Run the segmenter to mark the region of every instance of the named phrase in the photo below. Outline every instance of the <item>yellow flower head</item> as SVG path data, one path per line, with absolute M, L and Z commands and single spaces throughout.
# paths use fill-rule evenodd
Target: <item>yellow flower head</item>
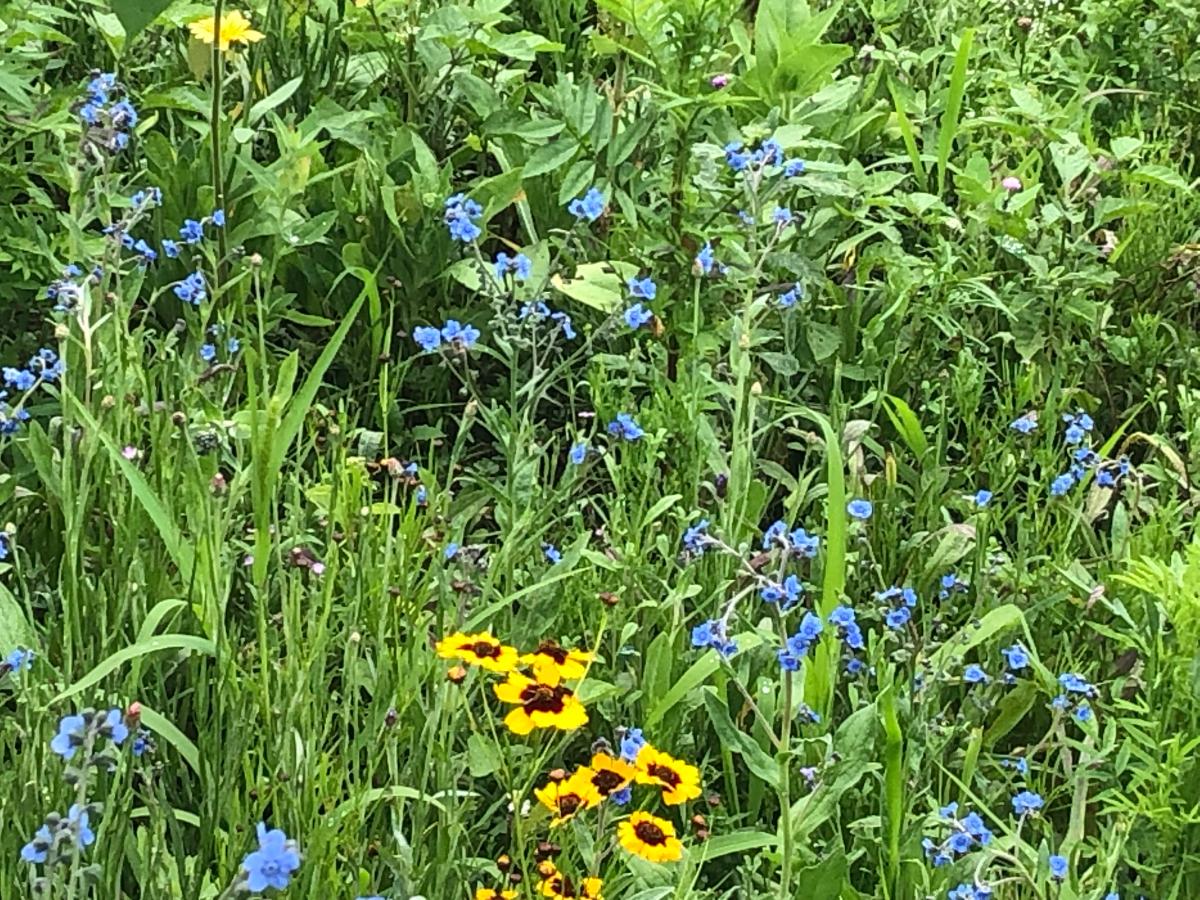
M 651 862 L 671 862 L 681 859 L 683 848 L 671 823 L 640 810 L 618 824 L 618 838 L 620 843 L 627 851 Z
M 589 772 L 590 782 L 601 798 L 606 798 L 630 785 L 637 774 L 637 769 L 622 759 L 615 758 L 605 753 L 595 753 L 592 758 L 590 769 L 584 768 L 580 770 Z
M 249 19 L 240 11 L 234 10 L 222 14 L 219 30 L 213 16 L 190 23 L 189 29 L 193 37 L 202 42 L 210 45 L 217 43 L 221 51 L 228 50 L 234 42 L 248 44 L 264 39 L 264 34 L 252 28 Z
M 536 797 L 554 816 L 550 823 L 552 827 L 562 824 L 584 809 L 598 805 L 602 799 L 592 782 L 592 771 L 585 767 L 580 769 L 569 778 L 559 781 L 552 781 L 545 786 L 534 791 Z
M 474 634 L 455 633 L 438 642 L 436 646 L 438 655 L 443 658 L 456 659 L 481 666 L 494 672 L 509 673 L 519 665 L 519 656 L 515 648 L 505 645 L 487 632 Z
M 551 861 L 545 861 L 539 867 L 539 872 L 542 876 L 538 889 L 541 896 L 555 900 L 603 900 L 602 893 L 603 882 L 599 877 L 586 877 L 577 885 L 569 878 L 561 873 Z
M 684 803 L 701 795 L 699 771 L 696 767 L 678 760 L 646 743 L 641 749 L 636 759 L 637 775 L 637 783 L 659 785 L 663 791 L 662 797 L 664 802 L 671 805 Z
M 536 675 L 543 680 L 551 673 L 555 673 L 560 680 L 574 680 L 582 678 L 585 674 L 589 663 L 595 658 L 593 653 L 577 650 L 566 650 L 553 641 L 544 641 L 535 651 L 522 657 L 522 662 L 526 665 L 532 666 Z
M 516 900 L 518 897 L 518 892 L 514 890 L 504 890 L 481 887 L 477 887 L 474 896 L 474 900 Z
M 575 731 L 588 722 L 587 712 L 573 692 L 554 679 L 547 681 L 533 679 L 518 672 L 511 672 L 505 682 L 495 685 L 495 693 L 500 701 L 517 707 L 505 716 L 505 724 L 514 734 L 525 735 L 538 728 L 555 728 L 565 731 Z

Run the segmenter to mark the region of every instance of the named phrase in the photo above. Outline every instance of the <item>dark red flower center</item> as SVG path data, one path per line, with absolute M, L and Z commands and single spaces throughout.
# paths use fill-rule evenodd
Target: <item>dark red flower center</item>
M 607 796 L 615 792 L 621 788 L 626 780 L 618 773 L 609 769 L 599 769 L 592 778 L 592 782 L 602 796 Z
M 495 659 L 501 655 L 501 645 L 485 641 L 478 641 L 463 647 L 477 657 Z
M 537 655 L 548 657 L 550 659 L 558 665 L 562 665 L 569 659 L 569 651 L 565 650 L 554 643 L 547 642 L 540 645 L 536 651 Z
M 523 707 L 526 712 L 531 714 L 535 712 L 558 713 L 563 710 L 565 703 L 565 698 L 570 695 L 570 691 L 562 685 L 552 686 L 536 683 L 527 687 L 522 691 L 521 698 Z
M 664 831 L 657 825 L 652 822 L 646 821 L 642 821 L 634 826 L 634 833 L 643 843 L 654 846 L 660 846 L 666 843 L 667 837 Z
M 579 795 L 571 793 L 572 794 L 561 795 L 558 799 L 558 807 L 560 815 L 566 817 L 574 814 L 583 804 L 583 800 Z
M 683 781 L 679 774 L 669 767 L 656 764 L 651 764 L 647 770 L 649 775 L 659 780 L 671 788 L 676 787 Z

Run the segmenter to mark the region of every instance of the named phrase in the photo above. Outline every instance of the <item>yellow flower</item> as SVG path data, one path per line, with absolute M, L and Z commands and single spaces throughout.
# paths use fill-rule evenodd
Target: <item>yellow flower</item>
M 671 822 L 641 811 L 634 813 L 627 819 L 618 824 L 618 841 L 626 850 L 651 862 L 669 862 L 681 859 L 683 849 Z
M 251 23 L 242 12 L 235 10 L 223 14 L 218 31 L 215 18 L 211 16 L 191 23 L 189 29 L 194 38 L 204 43 L 211 44 L 218 43 L 220 50 L 228 50 L 233 43 L 252 43 L 263 39 L 265 35 L 251 27 Z
M 516 900 L 518 897 L 518 892 L 514 890 L 503 890 L 480 887 L 475 890 L 474 900 Z
M 534 791 L 536 797 L 554 816 L 550 823 L 552 827 L 562 824 L 584 809 L 598 805 L 603 799 L 592 783 L 593 772 L 584 766 L 569 778 L 558 781 L 552 781 L 545 786 Z
M 571 879 L 561 873 L 551 861 L 545 861 L 537 869 L 542 876 L 539 886 L 539 895 L 554 900 L 603 900 L 602 893 L 603 881 L 596 877 L 585 877 L 579 885 L 574 884 Z
M 701 792 L 699 773 L 698 769 L 646 744 L 641 749 L 636 757 L 637 783 L 658 785 L 663 789 L 662 800 L 668 804 L 681 804 L 700 796 Z
M 495 693 L 500 701 L 518 706 L 507 714 L 504 723 L 514 734 L 525 735 L 538 728 L 555 728 L 565 731 L 574 731 L 586 724 L 588 720 L 587 712 L 573 692 L 559 683 L 557 679 L 535 680 L 518 672 L 511 672 L 505 682 L 495 685 Z
M 595 753 L 592 758 L 590 769 L 584 768 L 580 770 L 589 772 L 590 782 L 601 798 L 606 798 L 628 786 L 638 774 L 636 768 L 623 760 L 611 756 L 605 753 Z
M 455 633 L 436 643 L 437 654 L 442 658 L 462 660 L 495 672 L 509 673 L 519 665 L 519 655 L 515 648 L 505 645 L 487 632 L 474 634 Z
M 532 666 L 536 675 L 543 680 L 548 680 L 544 677 L 551 672 L 555 672 L 560 680 L 573 680 L 582 678 L 585 674 L 589 663 L 595 658 L 593 653 L 576 650 L 567 650 L 560 647 L 553 641 L 544 641 L 535 651 L 522 657 L 522 662 L 526 665 Z

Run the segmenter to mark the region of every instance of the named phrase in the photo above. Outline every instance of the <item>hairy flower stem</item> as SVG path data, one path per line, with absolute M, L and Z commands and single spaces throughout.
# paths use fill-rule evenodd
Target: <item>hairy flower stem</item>
M 780 787 L 782 851 L 779 900 L 790 898 L 790 888 L 792 864 L 794 855 L 791 812 L 790 767 L 790 742 L 793 708 L 794 673 L 786 670 L 783 674 L 784 680 L 784 704 L 780 743 Z
M 210 130 L 212 165 L 212 178 L 214 194 L 214 209 L 225 209 L 225 199 L 221 130 L 222 100 L 224 73 L 224 60 L 220 37 L 223 8 L 223 0 L 214 0 L 214 39 L 212 47 L 212 74 L 213 82 Z M 217 296 L 222 285 L 228 251 L 225 228 L 218 228 L 218 258 L 213 275 L 213 297 Z

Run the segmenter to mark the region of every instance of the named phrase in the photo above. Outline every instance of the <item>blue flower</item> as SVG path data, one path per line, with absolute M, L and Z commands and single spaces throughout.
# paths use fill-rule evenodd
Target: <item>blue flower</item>
M 777 604 L 781 603 L 784 610 L 788 609 L 798 601 L 803 589 L 798 577 L 792 573 L 785 579 L 782 584 L 769 582 L 761 588 L 760 593 L 763 600 L 768 603 Z
M 853 518 L 862 521 L 869 520 L 873 512 L 873 505 L 870 501 L 863 499 L 856 499 L 849 502 L 847 506 L 847 512 Z
M 129 129 L 135 127 L 138 121 L 138 115 L 135 109 L 128 100 L 123 99 L 112 105 L 108 112 L 109 118 L 113 127 L 117 129 Z
M 779 227 L 785 227 L 793 222 L 794 218 L 791 210 L 785 207 L 776 207 L 772 213 L 772 218 L 775 224 Z
M 441 331 L 441 337 L 445 342 L 453 344 L 463 349 L 468 349 L 472 347 L 481 335 L 480 331 L 469 324 L 464 326 L 454 319 L 450 319 L 446 322 Z
M 551 314 L 551 319 L 557 322 L 565 338 L 572 341 L 576 337 L 571 318 L 566 312 L 558 311 Z
M 1041 796 L 1031 791 L 1026 790 L 1019 793 L 1012 798 L 1012 805 L 1014 814 L 1020 816 L 1035 813 L 1044 807 L 1044 801 Z
M 561 552 L 552 544 L 544 541 L 541 546 L 545 558 L 552 564 L 556 564 L 560 562 L 562 557 Z
M 1070 473 L 1058 475 L 1051 484 L 1050 489 L 1050 495 L 1057 497 L 1065 495 L 1075 485 L 1075 479 Z
M 713 248 L 710 242 L 706 242 L 695 257 L 695 265 L 701 274 L 706 275 L 711 274 L 715 264 L 715 257 Z
M 903 606 L 888 611 L 885 617 L 885 624 L 890 628 L 894 630 L 898 630 L 904 627 L 911 619 L 911 613 L 908 608 Z
M 743 152 L 743 143 L 740 141 L 733 141 L 725 145 L 724 150 L 727 165 L 735 172 L 740 172 L 744 170 L 749 166 L 751 159 L 751 154 Z
M 240 341 L 235 337 L 229 337 L 226 343 L 226 350 L 228 354 L 233 355 L 240 351 Z
M 16 648 L 8 654 L 4 663 L 8 670 L 15 674 L 27 669 L 31 668 L 35 655 L 33 651 L 20 648 Z M 0 560 L 4 557 L 0 555 Z
M 803 299 L 804 293 L 802 286 L 798 281 L 788 290 L 779 296 L 777 302 L 780 308 L 787 309 L 793 308 L 799 301 Z
M 609 799 L 618 806 L 624 806 L 631 802 L 632 796 L 632 792 L 631 788 L 627 786 L 609 795 Z
M 787 537 L 788 529 L 788 524 L 781 520 L 777 520 L 764 531 L 762 547 L 765 551 L 771 549 L 774 544 L 779 543 L 786 547 L 788 543 Z
M 986 683 L 989 679 L 985 671 L 977 664 L 970 664 L 963 670 L 963 681 L 970 684 Z
M 65 716 L 60 720 L 57 733 L 50 743 L 51 750 L 65 759 L 71 759 L 84 741 L 84 735 L 87 725 L 86 721 L 82 715 L 74 714 Z
M 642 303 L 636 303 L 624 311 L 623 318 L 627 326 L 632 330 L 636 330 L 653 319 L 653 313 L 643 307 Z
M 586 219 L 590 222 L 595 222 L 605 211 L 605 199 L 599 189 L 593 186 L 586 193 L 583 197 L 572 200 L 568 205 L 568 211 L 579 220 Z
M 693 647 L 698 648 L 712 648 L 724 657 L 728 657 L 736 652 L 736 643 L 727 637 L 724 620 L 714 619 L 693 627 L 691 638 Z
M 1088 722 L 1092 717 L 1092 711 L 1090 706 L 1085 702 L 1078 704 L 1074 712 L 1074 715 L 1077 720 L 1081 722 Z
M 257 825 L 259 849 L 248 854 L 244 859 L 241 866 L 247 877 L 247 887 L 251 893 L 261 893 L 270 888 L 281 890 L 288 887 L 293 873 L 300 866 L 300 857 L 294 845 L 280 829 L 268 830 L 264 822 Z
M 422 349 L 426 353 L 435 351 L 441 345 L 441 332 L 438 328 L 429 326 L 419 326 L 413 329 L 413 337 L 416 342 Z
M 967 583 L 959 579 L 955 573 L 947 573 L 940 578 L 939 599 L 943 600 L 947 599 L 953 594 L 966 591 L 969 588 Z
M 856 623 L 856 617 L 853 608 L 844 605 L 840 605 L 833 610 L 829 616 L 829 623 L 839 628 L 846 628 Z
M 797 528 L 789 534 L 788 538 L 793 552 L 800 557 L 810 559 L 815 558 L 819 550 L 820 540 L 818 536 L 808 534 L 804 528 Z
M 447 199 L 444 206 L 444 221 L 447 226 L 452 239 L 465 243 L 472 243 L 483 233 L 475 222 L 482 217 L 483 209 L 476 201 L 466 198 L 464 194 L 459 193 Z
M 217 354 L 216 347 L 210 343 L 206 343 L 201 346 L 199 353 L 202 360 L 209 363 L 215 361 Z
M 212 213 L 211 218 L 214 225 L 219 228 L 224 228 L 226 224 L 226 217 L 223 209 L 217 209 Z
M 532 262 L 525 254 L 521 253 L 511 258 L 507 253 L 499 252 L 495 258 L 493 266 L 496 280 L 502 283 L 509 272 L 513 273 L 515 280 L 524 281 L 528 279 L 532 273 Z
M 954 832 L 946 842 L 946 846 L 952 851 L 958 854 L 965 854 L 970 851 L 974 843 L 972 836 L 965 832 Z
M 761 165 L 774 165 L 782 163 L 784 154 L 782 146 L 776 139 L 772 137 L 763 141 L 754 155 L 754 162 Z
M 1060 684 L 1068 693 L 1080 694 L 1089 697 L 1095 696 L 1096 690 L 1094 686 L 1081 676 L 1075 673 L 1064 673 L 1059 676 L 1058 680 Z
M 187 244 L 195 244 L 200 243 L 203 239 L 203 227 L 201 222 L 193 219 L 185 219 L 183 226 L 180 229 L 180 236 Z
M 631 295 L 638 298 L 649 300 L 655 299 L 657 290 L 655 282 L 648 276 L 641 279 L 635 277 L 628 280 L 628 285 Z
M 453 559 L 454 557 L 458 555 L 460 548 L 456 542 L 449 542 L 443 552 L 444 559 L 449 560 Z
M 637 441 L 645 435 L 644 431 L 630 414 L 622 412 L 617 414 L 616 418 L 608 425 L 607 429 L 609 434 L 615 437 L 619 437 L 629 442 Z
M 418 485 L 415 494 L 415 501 L 419 506 L 423 506 L 427 503 L 428 497 L 428 493 L 427 488 L 423 485 Z
M 970 812 L 962 819 L 961 824 L 965 829 L 983 845 L 990 843 L 994 836 L 992 832 L 987 828 L 982 819 L 976 812 Z
M 982 508 L 987 506 L 990 502 L 993 496 L 991 491 L 984 489 L 980 489 L 975 495 L 973 499 L 976 506 Z
M 1010 670 L 1017 671 L 1027 668 L 1030 662 L 1030 658 L 1025 648 L 1020 644 L 1015 644 L 1012 646 L 1001 650 L 1001 654 L 1005 657 L 1007 666 Z
M 109 739 L 115 744 L 120 744 L 128 737 L 129 731 L 123 720 L 121 709 L 112 708 L 105 714 L 105 718 L 99 729 L 99 734 Z
M 1051 876 L 1053 879 L 1060 882 L 1066 879 L 1068 874 L 1068 860 L 1063 856 L 1055 854 L 1050 856 L 1048 860 L 1048 865 Z
M 37 382 L 37 376 L 28 370 L 11 367 L 4 367 L 2 371 L 3 378 L 6 385 L 20 391 L 27 391 L 33 388 Z
M 0 560 L 7 559 L 11 551 L 11 538 L 8 531 L 0 530 Z M 0 408 L 6 406 L 0 402 Z
M 791 178 L 804 174 L 806 170 L 806 166 L 804 161 L 800 159 L 791 159 L 784 162 L 784 177 Z
M 589 448 L 586 442 L 581 441 L 574 444 L 571 448 L 569 454 L 569 459 L 572 464 L 579 465 L 585 461 Z
M 131 751 L 134 757 L 140 758 L 153 748 L 153 742 L 149 735 L 143 730 L 139 730 L 131 743 Z
M 686 530 L 682 539 L 683 546 L 686 551 L 694 555 L 702 555 L 712 539 L 708 536 L 707 531 L 710 524 L 708 519 L 702 518 L 697 523 Z
M 173 285 L 173 292 L 181 301 L 199 306 L 206 297 L 206 282 L 201 272 L 197 271 L 190 274 L 183 280 Z
M 641 728 L 632 727 L 625 730 L 620 742 L 621 758 L 630 763 L 635 761 L 642 747 L 647 745 Z
M 164 255 L 169 258 L 174 259 L 179 257 L 179 247 L 176 241 L 169 239 L 162 239 L 161 244 Z
M 21 848 L 20 855 L 21 860 L 32 864 L 45 863 L 48 851 L 53 844 L 53 837 L 48 826 L 43 824 L 35 833 L 32 839 Z
M 1010 428 L 1024 435 L 1030 434 L 1037 429 L 1037 412 L 1031 411 L 1014 420 L 1010 424 Z

